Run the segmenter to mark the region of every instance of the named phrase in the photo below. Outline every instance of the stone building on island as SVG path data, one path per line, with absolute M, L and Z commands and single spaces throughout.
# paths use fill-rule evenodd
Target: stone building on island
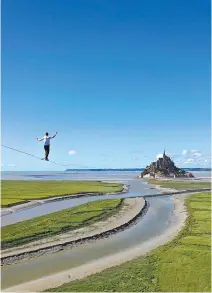
M 146 167 L 139 177 L 140 178 L 155 178 L 174 177 L 172 178 L 179 177 L 190 178 L 194 177 L 192 173 L 188 172 L 177 167 L 175 165 L 171 158 L 166 155 L 165 150 L 164 151 L 163 156 L 156 161 L 157 162 L 152 162 L 150 165 Z

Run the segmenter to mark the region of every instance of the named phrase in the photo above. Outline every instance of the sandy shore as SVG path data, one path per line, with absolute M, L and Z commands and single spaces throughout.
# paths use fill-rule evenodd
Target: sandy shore
M 174 193 L 179 191 L 180 190 L 169 188 L 164 188 L 159 185 L 154 185 L 154 188 L 162 192 L 161 193 L 163 192 L 166 193 Z
M 153 180 L 164 181 L 176 181 L 191 182 L 199 181 L 200 182 L 211 182 L 211 177 L 200 177 L 188 178 L 180 177 L 176 178 L 178 177 L 174 178 L 166 178 L 160 177 L 162 178 L 152 178 Z
M 6 249 L 1 251 L 2 265 L 10 264 L 18 261 L 22 259 L 28 259 L 49 253 L 58 251 L 62 249 L 70 248 L 70 244 L 72 246 L 86 242 L 104 237 L 105 232 L 108 236 L 109 235 L 116 231 L 118 232 L 121 228 L 126 228 L 128 223 L 132 222 L 132 220 L 137 218 L 142 212 L 146 206 L 146 201 L 141 197 L 136 198 L 128 198 L 123 200 L 123 204 L 121 208 L 117 213 L 105 220 L 95 222 L 91 225 L 75 230 L 71 231 L 51 237 L 49 237 L 39 240 L 17 247 Z
M 174 238 L 177 234 L 182 228 L 184 224 L 187 214 L 184 205 L 184 199 L 188 194 L 172 196 L 175 203 L 174 208 L 174 214 L 171 222 L 168 227 L 163 234 L 157 235 L 152 239 L 130 249 L 121 252 L 116 254 L 111 255 L 72 269 L 68 270 L 52 275 L 48 276 L 32 281 L 8 288 L 3 291 L 6 292 L 29 292 L 42 291 L 51 288 L 55 288 L 63 284 L 77 279 L 81 279 L 85 277 L 99 272 L 103 270 L 123 263 L 131 260 L 137 257 L 145 254 L 155 248 L 159 246 L 164 244 Z

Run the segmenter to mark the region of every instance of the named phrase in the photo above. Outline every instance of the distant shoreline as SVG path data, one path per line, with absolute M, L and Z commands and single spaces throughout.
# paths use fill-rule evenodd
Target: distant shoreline
M 116 168 L 118 169 L 114 168 L 115 169 L 111 168 L 107 168 L 103 169 L 105 168 L 100 169 L 102 168 L 97 169 L 99 168 L 94 169 L 90 168 L 92 169 L 66 169 L 65 172 L 72 171 L 92 171 L 90 172 L 95 171 L 102 172 L 113 171 L 111 172 L 116 171 L 124 172 L 127 171 L 144 171 L 145 168 Z M 189 171 L 211 171 L 211 168 L 181 168 L 182 170 Z
M 2 175 L 3 174 L 10 173 L 36 173 L 48 173 L 48 172 L 52 173 L 57 172 L 55 173 L 60 173 L 77 172 L 140 172 L 144 171 L 145 168 L 119 168 L 115 169 L 111 168 L 101 169 L 103 168 L 89 169 L 84 169 L 80 168 L 82 169 L 69 169 L 63 170 L 49 171 L 45 171 L 41 170 L 37 171 L 29 170 L 31 171 L 13 170 L 8 171 L 4 170 L 1 170 Z M 212 170 L 211 168 L 180 168 L 185 171 L 198 172 L 211 172 Z

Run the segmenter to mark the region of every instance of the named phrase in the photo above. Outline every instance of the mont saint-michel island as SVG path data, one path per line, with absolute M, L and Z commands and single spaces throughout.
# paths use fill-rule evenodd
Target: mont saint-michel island
M 175 166 L 175 164 L 171 159 L 168 155 L 167 157 L 165 150 L 164 151 L 163 156 L 159 158 L 156 162 L 152 162 L 149 166 L 146 166 L 146 167 L 142 173 L 137 177 L 139 178 L 192 178 L 195 176 L 190 172 L 188 172 Z

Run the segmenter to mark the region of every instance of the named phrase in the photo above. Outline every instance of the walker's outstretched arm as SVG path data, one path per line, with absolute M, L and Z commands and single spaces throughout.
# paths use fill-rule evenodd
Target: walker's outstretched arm
M 58 132 L 56 132 L 54 136 L 50 137 L 51 139 L 56 137 L 56 136 Z
M 44 140 L 44 138 L 35 138 L 39 141 L 40 141 Z

